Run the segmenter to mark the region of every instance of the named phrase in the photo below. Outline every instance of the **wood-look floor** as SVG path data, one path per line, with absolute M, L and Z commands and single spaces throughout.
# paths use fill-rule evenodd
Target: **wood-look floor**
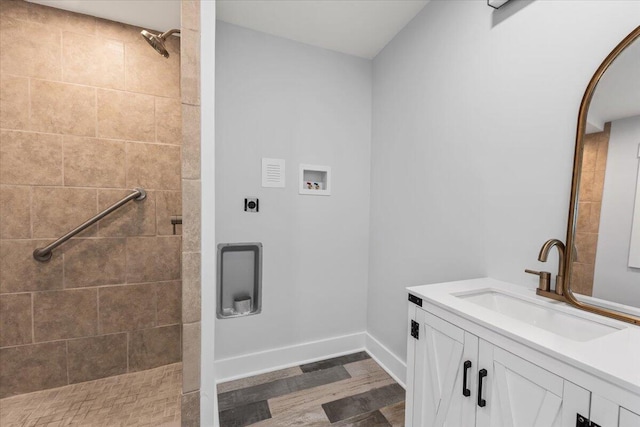
M 399 385 L 365 352 L 348 355 L 224 383 L 218 385 L 219 414 L 221 427 L 239 427 L 251 425 L 256 427 L 323 426 L 402 427 L 404 423 L 404 410 L 405 396 L 404 389 Z

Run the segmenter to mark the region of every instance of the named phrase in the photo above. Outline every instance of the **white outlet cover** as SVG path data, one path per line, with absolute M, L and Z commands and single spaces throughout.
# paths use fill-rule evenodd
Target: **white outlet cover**
M 262 158 L 262 187 L 279 188 L 285 187 L 285 159 Z

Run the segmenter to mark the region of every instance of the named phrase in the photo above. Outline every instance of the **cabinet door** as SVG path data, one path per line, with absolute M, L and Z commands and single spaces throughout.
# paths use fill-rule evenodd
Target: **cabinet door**
M 620 410 L 619 427 L 636 427 L 640 426 L 640 415 L 631 412 L 621 407 Z
M 416 310 L 416 320 L 419 324 L 419 338 L 414 344 L 414 353 L 413 392 L 410 397 L 412 403 L 408 409 L 412 414 L 407 414 L 407 425 L 415 427 L 450 427 L 473 426 L 475 422 L 474 395 L 475 378 L 474 374 L 477 364 L 478 338 L 447 322 L 422 310 Z M 467 375 L 467 386 L 469 397 L 463 391 L 463 380 L 466 369 Z
M 477 427 L 562 427 L 575 426 L 577 410 L 588 410 L 589 393 L 576 386 L 568 387 L 567 390 L 574 390 L 567 400 L 567 412 L 563 414 L 562 408 L 564 391 L 564 379 L 499 348 L 481 340 L 479 346 L 480 369 L 486 369 L 488 375 L 483 379 L 482 390 L 480 396 L 486 400 L 486 405 L 477 407 Z
M 590 421 L 604 427 L 613 426 L 619 426 L 619 419 L 620 405 L 600 395 L 599 396 L 595 390 L 591 397 L 590 416 Z

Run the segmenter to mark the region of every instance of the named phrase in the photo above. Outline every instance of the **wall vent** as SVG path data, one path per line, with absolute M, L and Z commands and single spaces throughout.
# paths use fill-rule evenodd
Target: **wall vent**
M 285 187 L 285 159 L 262 158 L 262 187 Z

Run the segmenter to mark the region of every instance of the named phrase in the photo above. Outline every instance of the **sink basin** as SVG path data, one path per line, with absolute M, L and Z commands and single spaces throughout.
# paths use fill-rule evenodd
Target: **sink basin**
M 474 293 L 456 294 L 457 297 L 517 320 L 575 341 L 583 342 L 595 339 L 619 331 L 617 328 L 566 313 L 534 303 L 518 297 L 494 290 L 483 290 Z

